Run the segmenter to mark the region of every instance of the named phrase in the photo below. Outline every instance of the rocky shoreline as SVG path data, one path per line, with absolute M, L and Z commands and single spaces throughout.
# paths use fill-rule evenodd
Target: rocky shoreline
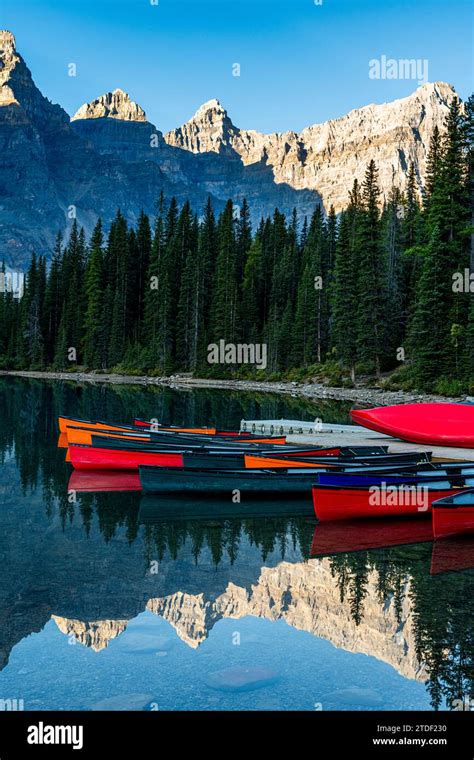
M 378 406 L 414 402 L 460 402 L 465 397 L 447 397 L 434 394 L 419 394 L 400 391 L 390 391 L 379 388 L 359 385 L 353 388 L 330 387 L 319 383 L 302 383 L 278 381 L 266 381 L 203 379 L 178 374 L 164 377 L 135 376 L 103 373 L 19 371 L 8 371 L 2 370 L 0 375 L 49 380 L 73 381 L 79 383 L 155 386 L 163 386 L 178 389 L 210 389 L 249 392 L 259 392 L 283 394 L 317 400 L 326 399 Z

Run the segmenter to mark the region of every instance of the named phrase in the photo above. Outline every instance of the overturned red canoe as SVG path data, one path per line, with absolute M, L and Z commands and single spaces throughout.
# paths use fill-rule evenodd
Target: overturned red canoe
M 452 494 L 452 489 L 427 488 L 422 486 L 389 485 L 385 487 L 373 486 L 368 488 L 364 487 L 345 487 L 313 485 L 312 490 L 313 504 L 316 516 L 320 521 L 357 519 L 364 518 L 377 518 L 413 515 L 423 516 L 431 513 L 432 502 Z
M 183 467 L 183 455 L 178 453 L 167 453 L 135 450 L 98 448 L 92 446 L 73 445 L 69 446 L 69 460 L 76 470 L 138 470 L 138 466 L 144 464 L 157 466 L 178 467 Z
M 464 447 L 474 447 L 474 405 L 447 403 L 421 403 L 417 404 L 406 404 L 351 411 L 352 421 L 372 430 L 408 441 L 423 444 L 434 444 Z
M 440 500 L 433 504 L 433 513 L 432 517 L 434 538 L 436 539 L 461 535 L 474 535 L 474 489 L 469 489 L 462 492 L 454 494 Z

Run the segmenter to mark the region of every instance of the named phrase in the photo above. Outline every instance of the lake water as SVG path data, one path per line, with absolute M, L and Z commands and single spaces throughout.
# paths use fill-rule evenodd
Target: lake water
M 348 422 L 348 405 L 330 403 L 318 405 L 295 398 L 222 391 L 187 391 L 129 386 L 83 387 L 75 384 L 0 378 L 0 701 L 26 709 L 249 710 L 378 710 L 451 709 L 472 690 L 474 572 L 470 567 L 472 544 L 465 543 L 448 557 L 430 542 L 313 558 L 317 526 L 312 516 L 245 517 L 238 519 L 198 519 L 163 519 L 158 504 L 147 504 L 138 492 L 67 495 L 71 469 L 57 445 L 57 414 L 130 422 L 134 416 L 155 417 L 166 423 L 238 427 L 242 418 L 296 418 Z

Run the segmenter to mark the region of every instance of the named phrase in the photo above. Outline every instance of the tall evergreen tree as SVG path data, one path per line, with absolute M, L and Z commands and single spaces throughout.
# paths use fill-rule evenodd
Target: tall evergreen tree
M 447 281 L 443 253 L 443 245 L 438 229 L 435 228 L 425 252 L 422 269 L 417 291 L 416 308 L 411 326 L 411 335 L 412 359 L 416 379 L 422 387 L 429 387 L 449 368 L 450 356 L 450 328 L 448 316 L 449 304 L 446 292 L 449 285 Z
M 104 280 L 104 260 L 102 222 L 99 218 L 93 232 L 90 245 L 90 252 L 86 268 L 84 280 L 85 284 L 86 304 L 84 324 L 83 347 L 84 362 L 86 366 L 97 368 L 104 366 L 103 345 L 103 339 L 102 332 L 103 328 L 104 298 L 103 284 Z
M 231 343 L 237 343 L 240 328 L 239 321 L 239 285 L 238 276 L 240 264 L 236 242 L 233 202 L 229 200 L 219 218 L 217 231 L 218 245 L 218 252 L 216 265 L 215 286 L 211 320 L 211 334 L 212 342 L 217 342 L 221 339 Z
M 360 213 L 360 200 L 356 183 L 349 206 L 341 215 L 339 226 L 335 257 L 334 272 L 334 280 L 332 294 L 332 320 L 331 343 L 336 357 L 346 366 L 350 369 L 352 381 L 355 381 L 355 369 L 357 354 L 357 340 L 356 319 L 358 296 L 356 235 L 358 220 Z
M 358 265 L 358 280 L 357 339 L 359 360 L 373 366 L 377 374 L 380 374 L 386 345 L 387 327 L 386 303 L 387 299 L 386 261 L 382 247 L 379 202 L 380 190 L 378 183 L 378 171 L 372 159 L 367 167 L 362 188 L 362 198 L 363 212 L 361 216 L 359 236 L 360 254 Z

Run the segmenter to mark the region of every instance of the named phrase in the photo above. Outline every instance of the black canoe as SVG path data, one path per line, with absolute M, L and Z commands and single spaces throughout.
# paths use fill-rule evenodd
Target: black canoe
M 281 445 L 247 443 L 239 442 L 224 443 L 220 445 L 204 441 L 195 441 L 180 437 L 176 441 L 168 439 L 154 441 L 134 440 L 118 438 L 114 436 L 99 435 L 92 433 L 91 437 L 92 445 L 99 448 L 109 448 L 133 450 L 162 451 L 181 453 L 185 452 L 198 451 L 202 453 L 209 452 L 214 452 L 223 456 L 227 455 L 232 456 L 238 453 L 246 453 L 260 455 L 278 456 L 283 455 L 302 456 L 317 456 L 318 447 L 285 446 Z
M 230 501 L 237 493 L 268 494 L 288 493 L 299 494 L 306 496 L 310 493 L 316 470 L 286 470 L 282 471 L 270 470 L 232 470 L 202 469 L 188 470 L 177 468 L 146 466 L 139 466 L 139 475 L 143 491 L 158 493 L 198 493 L 206 495 L 213 494 L 227 494 Z
M 227 494 L 230 500 L 236 492 L 256 494 L 295 494 L 308 495 L 315 480 L 317 474 L 321 472 L 321 468 L 271 470 L 263 469 L 228 470 L 206 468 L 188 469 L 177 467 L 157 467 L 150 465 L 139 465 L 139 474 L 142 488 L 145 492 L 166 493 L 191 493 L 207 495 L 212 494 Z M 363 471 L 362 464 L 359 469 Z

